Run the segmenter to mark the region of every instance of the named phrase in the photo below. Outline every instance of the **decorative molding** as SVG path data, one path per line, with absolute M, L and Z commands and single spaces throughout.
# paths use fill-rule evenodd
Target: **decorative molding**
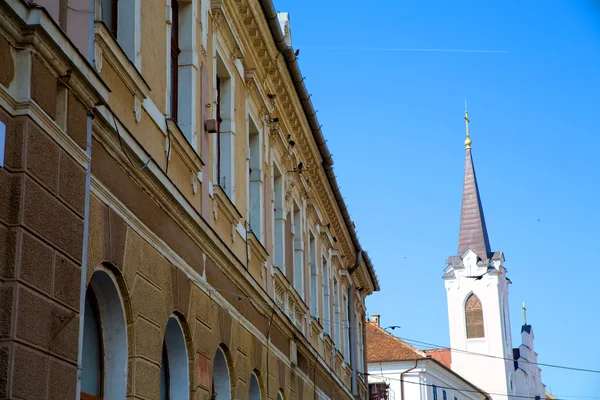
M 173 152 L 177 153 L 182 159 L 185 165 L 191 170 L 194 175 L 197 175 L 205 165 L 196 151 L 192 147 L 180 129 L 176 122 L 172 119 L 166 119 L 168 132 L 170 133 L 167 138 L 167 146 L 166 150 L 168 151 L 169 144 L 168 142 L 170 139 L 171 147 L 171 154 L 169 155 L 169 159 Z
M 138 124 L 141 120 L 142 112 L 141 113 L 142 104 L 139 97 L 136 95 L 134 95 L 134 112 L 135 120 Z
M 112 65 L 116 72 L 130 90 L 133 95 L 137 95 L 140 99 L 145 99 L 151 89 L 133 63 L 129 59 L 109 32 L 103 23 L 98 21 L 94 23 L 95 41 L 99 46 L 103 57 Z
M 27 115 L 45 132 L 56 141 L 59 146 L 75 159 L 77 163 L 85 169 L 87 169 L 90 159 L 84 150 L 69 136 L 57 124 L 51 117 L 47 115 L 45 111 L 41 109 L 39 105 L 33 101 L 24 101 L 18 102 L 8 93 L 4 87 L 0 86 L 0 106 L 6 111 L 13 116 Z
M 234 228 L 235 230 L 237 225 L 242 218 L 241 214 L 220 186 L 214 185 L 214 197 L 216 205 L 215 204 L 216 209 L 222 211 L 225 217 Z M 218 217 L 218 210 L 217 215 Z
M 248 236 L 248 244 L 250 248 L 251 253 L 257 257 L 260 264 L 264 264 L 267 260 L 269 255 L 266 249 L 252 231 L 249 231 Z
M 99 74 L 102 70 L 103 55 L 102 48 L 98 41 L 94 41 L 94 66 Z

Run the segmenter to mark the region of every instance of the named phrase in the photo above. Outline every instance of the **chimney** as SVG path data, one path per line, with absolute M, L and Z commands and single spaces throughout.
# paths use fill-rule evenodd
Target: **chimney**
M 376 324 L 377 324 L 378 327 L 380 327 L 380 315 L 378 314 L 373 314 L 372 317 L 372 322 Z

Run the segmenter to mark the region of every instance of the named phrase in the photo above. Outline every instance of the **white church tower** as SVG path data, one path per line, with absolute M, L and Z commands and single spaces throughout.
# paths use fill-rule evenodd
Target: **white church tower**
M 508 399 L 508 395 L 515 392 L 513 377 L 514 368 L 508 299 L 510 281 L 506 276 L 506 270 L 503 265 L 504 257 L 502 252 L 491 252 L 471 151 L 468 112 L 465 112 L 466 128 L 466 153 L 462 205 L 458 249 L 458 254 L 447 258 L 447 267 L 443 276 L 447 293 L 452 369 L 466 379 L 490 394 L 493 400 Z

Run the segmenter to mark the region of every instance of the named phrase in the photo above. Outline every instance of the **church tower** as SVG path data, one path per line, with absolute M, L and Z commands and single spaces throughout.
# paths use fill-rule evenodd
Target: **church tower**
M 450 341 L 452 352 L 452 369 L 469 381 L 489 393 L 494 400 L 507 399 L 507 394 L 514 393 L 513 382 L 514 364 L 511 360 L 513 355 L 508 304 L 509 285 L 511 281 L 506 277 L 503 252 L 490 252 L 490 245 L 474 168 L 469 131 L 468 111 L 465 115 L 466 126 L 464 182 L 458 248 L 458 254 L 447 258 L 447 267 L 443 277 L 447 294 Z

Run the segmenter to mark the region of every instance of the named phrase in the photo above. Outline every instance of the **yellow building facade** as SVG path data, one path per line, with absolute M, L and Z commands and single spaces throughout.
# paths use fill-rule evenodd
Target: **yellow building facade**
M 37 399 L 265 399 L 290 400 L 367 398 L 364 337 L 365 297 L 380 288 L 371 261 L 361 247 L 332 170 L 333 163 L 303 81 L 291 43 L 289 15 L 275 12 L 271 0 L 39 0 L 35 2 L 8 0 L 0 4 L 0 124 L 6 132 L 5 156 L 0 176 L 0 220 L 0 266 L 2 313 L 0 327 L 0 398 Z

